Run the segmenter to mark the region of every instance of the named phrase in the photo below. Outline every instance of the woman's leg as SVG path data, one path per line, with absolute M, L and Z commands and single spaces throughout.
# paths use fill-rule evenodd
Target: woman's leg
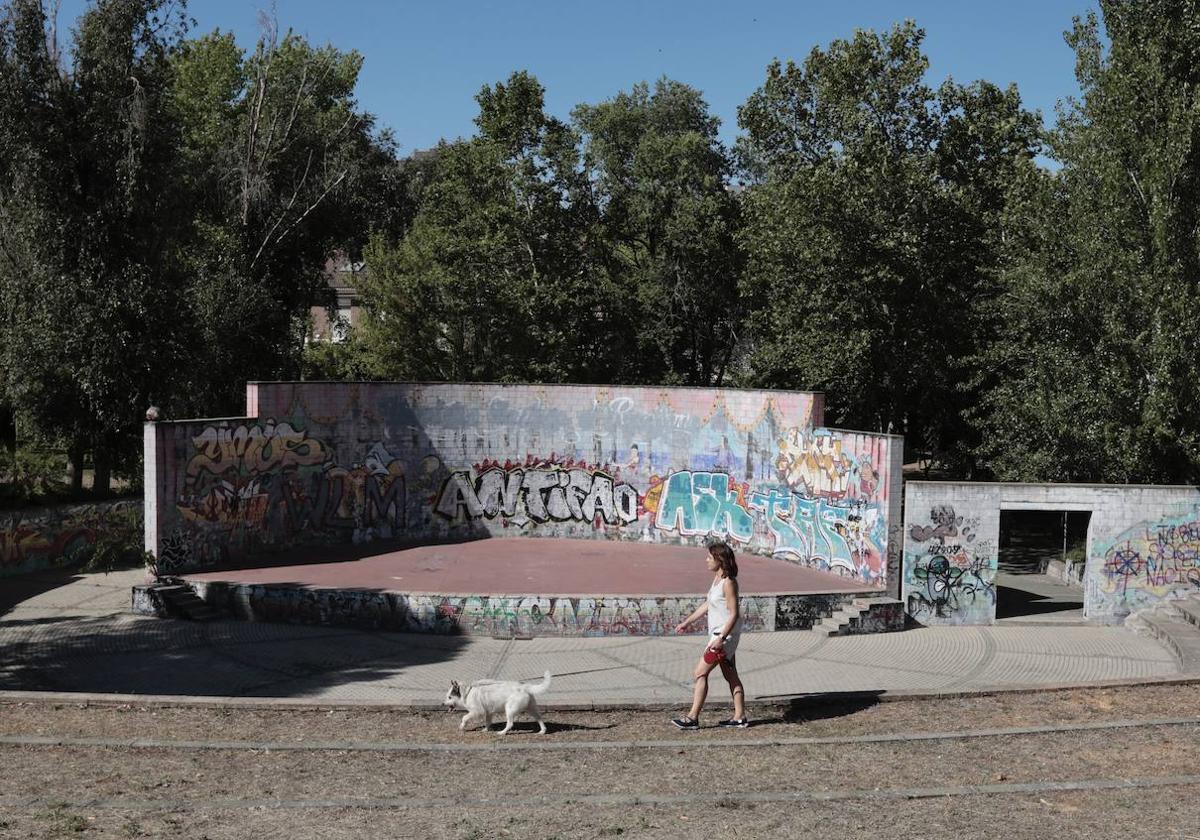
M 736 669 L 735 658 L 721 660 L 720 664 L 723 675 L 730 688 L 734 708 L 733 717 L 739 720 L 745 718 L 745 695 L 744 688 Z
M 702 656 L 695 667 L 694 674 L 693 702 L 688 714 L 690 718 L 698 720 L 707 695 L 708 685 L 708 676 L 715 666 L 704 661 Z

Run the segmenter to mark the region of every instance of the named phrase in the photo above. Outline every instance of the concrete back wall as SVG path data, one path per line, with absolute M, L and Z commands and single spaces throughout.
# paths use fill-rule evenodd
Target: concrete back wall
M 1091 512 L 1087 544 L 1084 611 L 1087 619 L 1101 623 L 1117 623 L 1132 612 L 1200 591 L 1200 490 L 1182 486 L 1096 485 L 936 482 L 910 481 L 906 485 L 903 563 L 903 595 L 909 615 L 926 624 L 986 624 L 995 621 L 996 596 L 995 581 L 998 559 L 1000 510 L 1071 510 Z
M 307 546 L 389 541 L 416 543 L 486 536 L 547 536 L 698 544 L 713 537 L 730 540 L 737 548 L 838 572 L 859 581 L 885 586 L 900 554 L 888 531 L 898 528 L 902 440 L 898 437 L 825 429 L 821 394 L 723 389 L 400 383 L 249 383 L 246 418 L 154 423 L 146 426 L 147 544 L 167 570 L 182 571 L 268 559 L 277 553 Z

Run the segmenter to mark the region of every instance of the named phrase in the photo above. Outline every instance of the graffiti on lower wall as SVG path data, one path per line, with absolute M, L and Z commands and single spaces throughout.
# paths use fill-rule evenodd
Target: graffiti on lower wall
M 242 619 L 453 635 L 511 637 L 647 636 L 674 635 L 674 628 L 702 602 L 704 596 L 650 597 L 612 595 L 592 596 L 472 596 L 313 588 L 285 585 L 240 584 L 214 581 L 192 581 L 197 594 L 216 609 Z M 810 594 L 806 595 L 753 595 L 740 598 L 745 631 L 806 630 L 851 602 L 850 595 Z M 873 602 L 844 628 L 844 634 L 903 630 L 905 619 L 901 605 L 893 601 Z M 156 614 L 156 607 L 144 598 L 137 609 L 147 614 Z M 704 631 L 701 621 L 694 632 L 698 635 Z
M 1099 572 L 1101 598 L 1110 609 L 1100 611 L 1111 612 L 1114 604 L 1121 603 L 1130 611 L 1146 608 L 1164 599 L 1173 599 L 1200 592 L 1200 505 L 1181 514 L 1138 523 L 1096 547 L 1095 554 L 1103 559 Z
M 978 523 L 957 514 L 953 505 L 941 504 L 931 507 L 926 524 L 908 523 L 908 540 L 905 545 L 904 570 L 904 597 L 908 614 L 918 621 L 928 624 L 988 624 L 994 619 L 996 598 L 995 579 L 999 560 L 989 541 L 977 539 Z
M 121 500 L 117 501 L 69 505 L 0 512 L 0 575 L 20 574 L 48 568 L 85 562 L 97 541 L 108 535 L 127 536 L 132 543 L 139 543 L 142 524 L 142 500 Z
M 702 602 L 702 597 L 628 597 L 616 595 L 589 597 L 424 595 L 394 592 L 195 582 L 197 593 L 212 605 L 240 617 L 254 620 L 395 630 L 413 632 L 494 636 L 640 636 L 668 634 Z M 745 631 L 774 630 L 774 596 L 750 596 L 740 599 Z

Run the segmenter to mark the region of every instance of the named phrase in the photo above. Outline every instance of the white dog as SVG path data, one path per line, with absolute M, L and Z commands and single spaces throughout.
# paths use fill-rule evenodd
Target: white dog
M 454 680 L 442 704 L 451 709 L 466 710 L 460 724 L 460 731 L 482 723 L 485 729 L 490 728 L 493 717 L 504 715 L 507 724 L 499 734 L 504 735 L 510 731 L 517 715 L 528 712 L 538 724 L 540 728 L 539 734 L 545 734 L 547 730 L 535 698 L 547 690 L 551 681 L 551 674 L 547 670 L 540 684 L 533 685 L 512 681 L 479 680 L 464 688 Z

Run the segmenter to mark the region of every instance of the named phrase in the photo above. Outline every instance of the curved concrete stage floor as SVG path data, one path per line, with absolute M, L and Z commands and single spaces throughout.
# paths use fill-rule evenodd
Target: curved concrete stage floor
M 202 598 L 220 611 L 248 619 L 461 635 L 523 636 L 660 635 L 670 633 L 703 599 L 712 579 L 705 565 L 705 548 L 617 541 L 513 537 L 407 548 L 325 563 L 301 562 L 296 564 L 191 574 L 184 577 Z M 748 632 L 809 628 L 859 599 L 874 599 L 884 592 L 837 575 L 770 558 L 743 554 L 738 556 L 743 626 Z M 879 612 L 870 607 L 872 630 L 900 628 L 904 618 L 897 602 Z
M 705 566 L 704 547 L 617 541 L 514 537 L 415 547 L 335 562 L 273 566 L 184 575 L 187 580 L 267 585 L 289 584 L 323 588 L 380 590 L 420 594 L 491 596 L 542 595 L 561 597 L 591 597 L 609 595 L 645 597 L 700 595 L 706 593 L 713 578 Z M 738 553 L 739 579 L 742 595 L 819 594 L 874 592 L 881 590 L 830 573 L 756 555 Z

